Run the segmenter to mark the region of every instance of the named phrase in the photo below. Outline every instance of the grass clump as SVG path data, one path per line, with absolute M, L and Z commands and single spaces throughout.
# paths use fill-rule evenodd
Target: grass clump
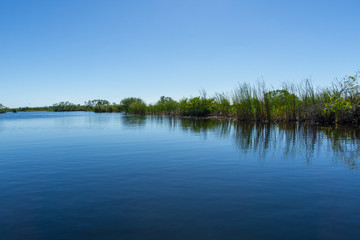
M 229 97 L 224 93 L 216 93 L 214 99 L 213 97 L 212 110 L 212 114 L 220 116 L 229 116 L 230 114 L 231 109 L 231 105 Z

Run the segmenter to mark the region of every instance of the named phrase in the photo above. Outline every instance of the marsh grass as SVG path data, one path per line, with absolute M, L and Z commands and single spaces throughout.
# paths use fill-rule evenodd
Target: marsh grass
M 216 93 L 213 99 L 214 99 L 213 103 L 212 112 L 214 115 L 225 116 L 229 116 L 231 112 L 231 105 L 230 98 L 224 93 Z
M 359 73 L 352 76 L 347 76 L 333 83 L 330 87 L 314 88 L 310 79 L 306 79 L 298 84 L 284 82 L 280 89 L 271 89 L 266 87 L 264 82 L 258 82 L 255 84 L 241 83 L 235 88 L 231 94 L 217 93 L 212 97 L 208 97 L 207 93 L 203 88 L 199 92 L 199 96 L 188 98 L 184 98 L 178 101 L 171 98 L 163 96 L 154 104 L 147 105 L 142 99 L 134 97 L 125 98 L 118 104 L 99 99 L 86 101 L 84 105 L 69 103 L 71 102 L 60 102 L 50 107 L 30 108 L 19 108 L 18 111 L 83 111 L 106 112 L 123 112 L 129 114 L 140 114 L 173 115 L 196 117 L 222 117 L 236 119 L 240 121 L 257 122 L 289 122 L 298 121 L 316 123 L 333 124 L 337 123 L 346 124 L 360 124 L 360 89 L 358 81 L 359 77 Z M 11 109 L 5 109 L 1 104 L 0 112 L 11 111 Z

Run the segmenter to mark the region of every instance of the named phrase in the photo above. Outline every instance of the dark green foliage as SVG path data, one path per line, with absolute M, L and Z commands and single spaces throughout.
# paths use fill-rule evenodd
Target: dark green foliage
M 146 105 L 142 99 L 138 98 L 130 97 L 131 98 L 126 98 L 121 101 L 120 103 L 121 107 L 125 113 L 138 114 L 145 114 L 146 112 Z
M 178 112 L 178 108 L 179 106 L 178 102 L 169 97 L 162 96 L 155 105 L 150 105 L 149 108 L 149 112 L 153 113 L 168 114 L 175 114 Z
M 106 112 L 113 112 L 113 110 L 112 106 L 111 106 L 109 101 L 100 99 L 94 99 L 96 100 L 91 100 L 85 101 L 84 110 L 89 111 L 93 111 L 97 113 Z
M 6 111 L 6 107 L 1 104 L 0 105 L 0 113 L 5 113 Z
M 121 100 L 120 104 L 122 107 L 124 111 L 124 112 L 129 113 L 130 111 L 130 106 L 131 104 L 136 102 L 138 101 L 142 101 L 141 99 L 132 97 L 128 97 L 130 98 L 126 98 L 122 100 Z
M 53 105 L 52 110 L 55 111 L 82 111 L 83 109 L 83 107 L 82 106 L 78 104 L 78 105 L 71 103 L 67 101 L 65 102 L 61 102 Z
M 96 106 L 93 108 L 94 112 L 99 113 L 108 112 L 112 113 L 110 112 L 115 112 L 114 110 L 114 106 L 110 105 L 100 105 Z
M 110 112 L 108 113 L 115 112 L 122 112 L 124 111 L 122 106 L 117 104 L 112 104 L 114 105 L 98 105 L 94 107 L 93 108 L 94 112 L 99 113 Z
M 142 101 L 139 101 L 131 103 L 129 107 L 129 112 L 127 113 L 138 114 L 145 114 L 146 112 L 146 104 Z
M 213 98 L 208 99 L 204 97 L 196 97 L 188 99 L 186 98 L 181 100 L 180 103 L 180 114 L 187 116 L 194 116 L 201 117 L 208 116 L 212 113 L 212 109 L 214 100 Z
M 45 106 L 43 107 L 22 107 L 16 108 L 17 111 L 22 112 L 37 111 L 54 111 L 53 107 Z
M 85 101 L 85 103 L 84 107 L 86 107 L 88 109 L 92 109 L 97 106 L 101 106 L 110 105 L 110 102 L 106 100 L 98 99 L 94 99 L 96 100 L 91 100 Z
M 124 112 L 123 106 L 119 104 L 115 104 L 115 102 L 112 106 L 111 104 L 112 110 L 114 112 Z
M 266 93 L 265 96 L 267 100 L 268 108 L 268 112 L 269 116 L 268 119 L 275 120 L 292 121 L 296 120 L 297 105 L 298 99 L 296 95 L 290 93 L 286 90 L 274 90 L 276 91 L 271 91 Z

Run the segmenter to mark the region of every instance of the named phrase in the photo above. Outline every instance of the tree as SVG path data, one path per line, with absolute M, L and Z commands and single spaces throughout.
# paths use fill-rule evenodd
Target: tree
M 76 111 L 80 110 L 80 106 L 78 105 L 76 105 L 67 101 L 66 102 L 62 101 L 62 102 L 54 104 L 53 105 L 52 109 L 54 110 L 52 111 Z
M 120 105 L 121 103 L 121 107 L 125 112 L 126 113 L 136 113 L 132 111 L 136 111 L 137 114 L 140 109 L 141 109 L 141 113 L 144 109 L 144 105 L 146 109 L 146 105 L 142 99 L 133 97 L 128 97 L 130 98 L 126 98 L 122 100 L 121 99 Z
M 5 111 L 6 107 L 0 103 L 0 113 L 5 113 Z
M 88 108 L 92 108 L 96 106 L 100 106 L 109 105 L 110 103 L 109 101 L 100 99 L 97 99 L 93 100 L 85 101 L 85 106 Z
M 169 97 L 161 96 L 160 100 L 156 103 L 155 108 L 156 108 L 156 112 L 160 113 L 164 113 L 168 114 L 175 113 L 177 112 L 178 104 L 176 101 Z

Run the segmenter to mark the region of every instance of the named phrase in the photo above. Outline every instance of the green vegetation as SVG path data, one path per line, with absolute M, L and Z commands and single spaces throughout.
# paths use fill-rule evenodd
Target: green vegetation
M 154 104 L 147 105 L 142 99 L 134 97 L 125 98 L 118 104 L 99 99 L 86 101 L 83 105 L 66 102 L 57 103 L 50 107 L 34 108 L 24 108 L 12 109 L 12 111 L 90 111 L 99 112 L 123 112 L 127 114 L 145 114 L 198 117 L 203 118 L 228 118 L 235 119 L 239 121 L 258 122 L 291 122 L 295 121 L 332 124 L 336 123 L 347 124 L 360 124 L 360 87 L 358 82 L 359 74 L 345 77 L 330 87 L 315 89 L 309 80 L 305 80 L 300 84 L 283 84 L 282 89 L 267 89 L 264 83 L 260 83 L 253 85 L 247 83 L 239 84 L 231 95 L 220 93 L 215 94 L 214 97 L 207 97 L 206 93 L 203 89 L 198 97 L 184 98 L 179 101 L 163 96 Z M 0 112 L 5 112 L 6 110 L 0 103 Z
M 210 98 L 210 99 L 205 98 L 207 97 L 195 97 L 193 98 L 187 99 L 187 98 L 180 100 L 180 104 L 179 109 L 181 115 L 188 116 L 192 116 L 203 117 L 211 115 L 213 107 L 214 99 Z
M 174 115 L 178 113 L 179 105 L 179 103 L 171 98 L 169 97 L 161 96 L 160 101 L 159 99 L 155 105 L 149 105 L 148 108 L 148 112 L 154 114 L 159 114 Z
M 130 97 L 131 98 L 126 98 L 121 101 L 120 103 L 120 107 L 125 113 L 132 114 L 145 114 L 147 110 L 147 107 L 145 103 L 142 99 L 138 98 Z
M 231 112 L 231 105 L 230 100 L 226 94 L 224 93 L 220 93 L 222 94 L 216 93 L 218 94 L 215 94 L 214 100 L 212 104 L 212 110 L 215 115 L 220 116 L 229 116 Z
M 349 123 L 358 124 L 360 119 L 360 94 L 358 80 L 358 75 L 347 76 L 330 88 L 326 88 L 315 90 L 309 80 L 306 80 L 301 84 L 297 86 L 293 85 L 284 84 L 282 89 L 266 91 L 264 86 L 256 88 L 248 84 L 241 84 L 235 91 L 233 95 L 233 106 L 237 119 L 249 121 L 268 121 L 281 122 L 301 121 L 323 123 Z
M 358 123 L 360 115 L 360 97 L 359 90 L 360 87 L 357 81 L 359 76 L 355 75 L 356 76 L 349 76 L 345 78 L 340 82 L 339 86 L 334 87 L 332 92 L 326 94 L 323 98 L 327 100 L 324 105 L 325 105 L 324 112 L 324 117 L 335 119 L 336 122 L 341 122 L 344 120 L 349 120 L 353 119 L 353 123 L 354 122 Z
M 0 113 L 5 113 L 6 111 L 6 107 L 1 104 L 0 105 Z
M 80 105 L 78 105 L 65 101 L 67 102 L 61 102 L 53 105 L 53 107 L 51 109 L 56 112 L 59 111 L 81 111 L 81 109 L 82 109 Z

